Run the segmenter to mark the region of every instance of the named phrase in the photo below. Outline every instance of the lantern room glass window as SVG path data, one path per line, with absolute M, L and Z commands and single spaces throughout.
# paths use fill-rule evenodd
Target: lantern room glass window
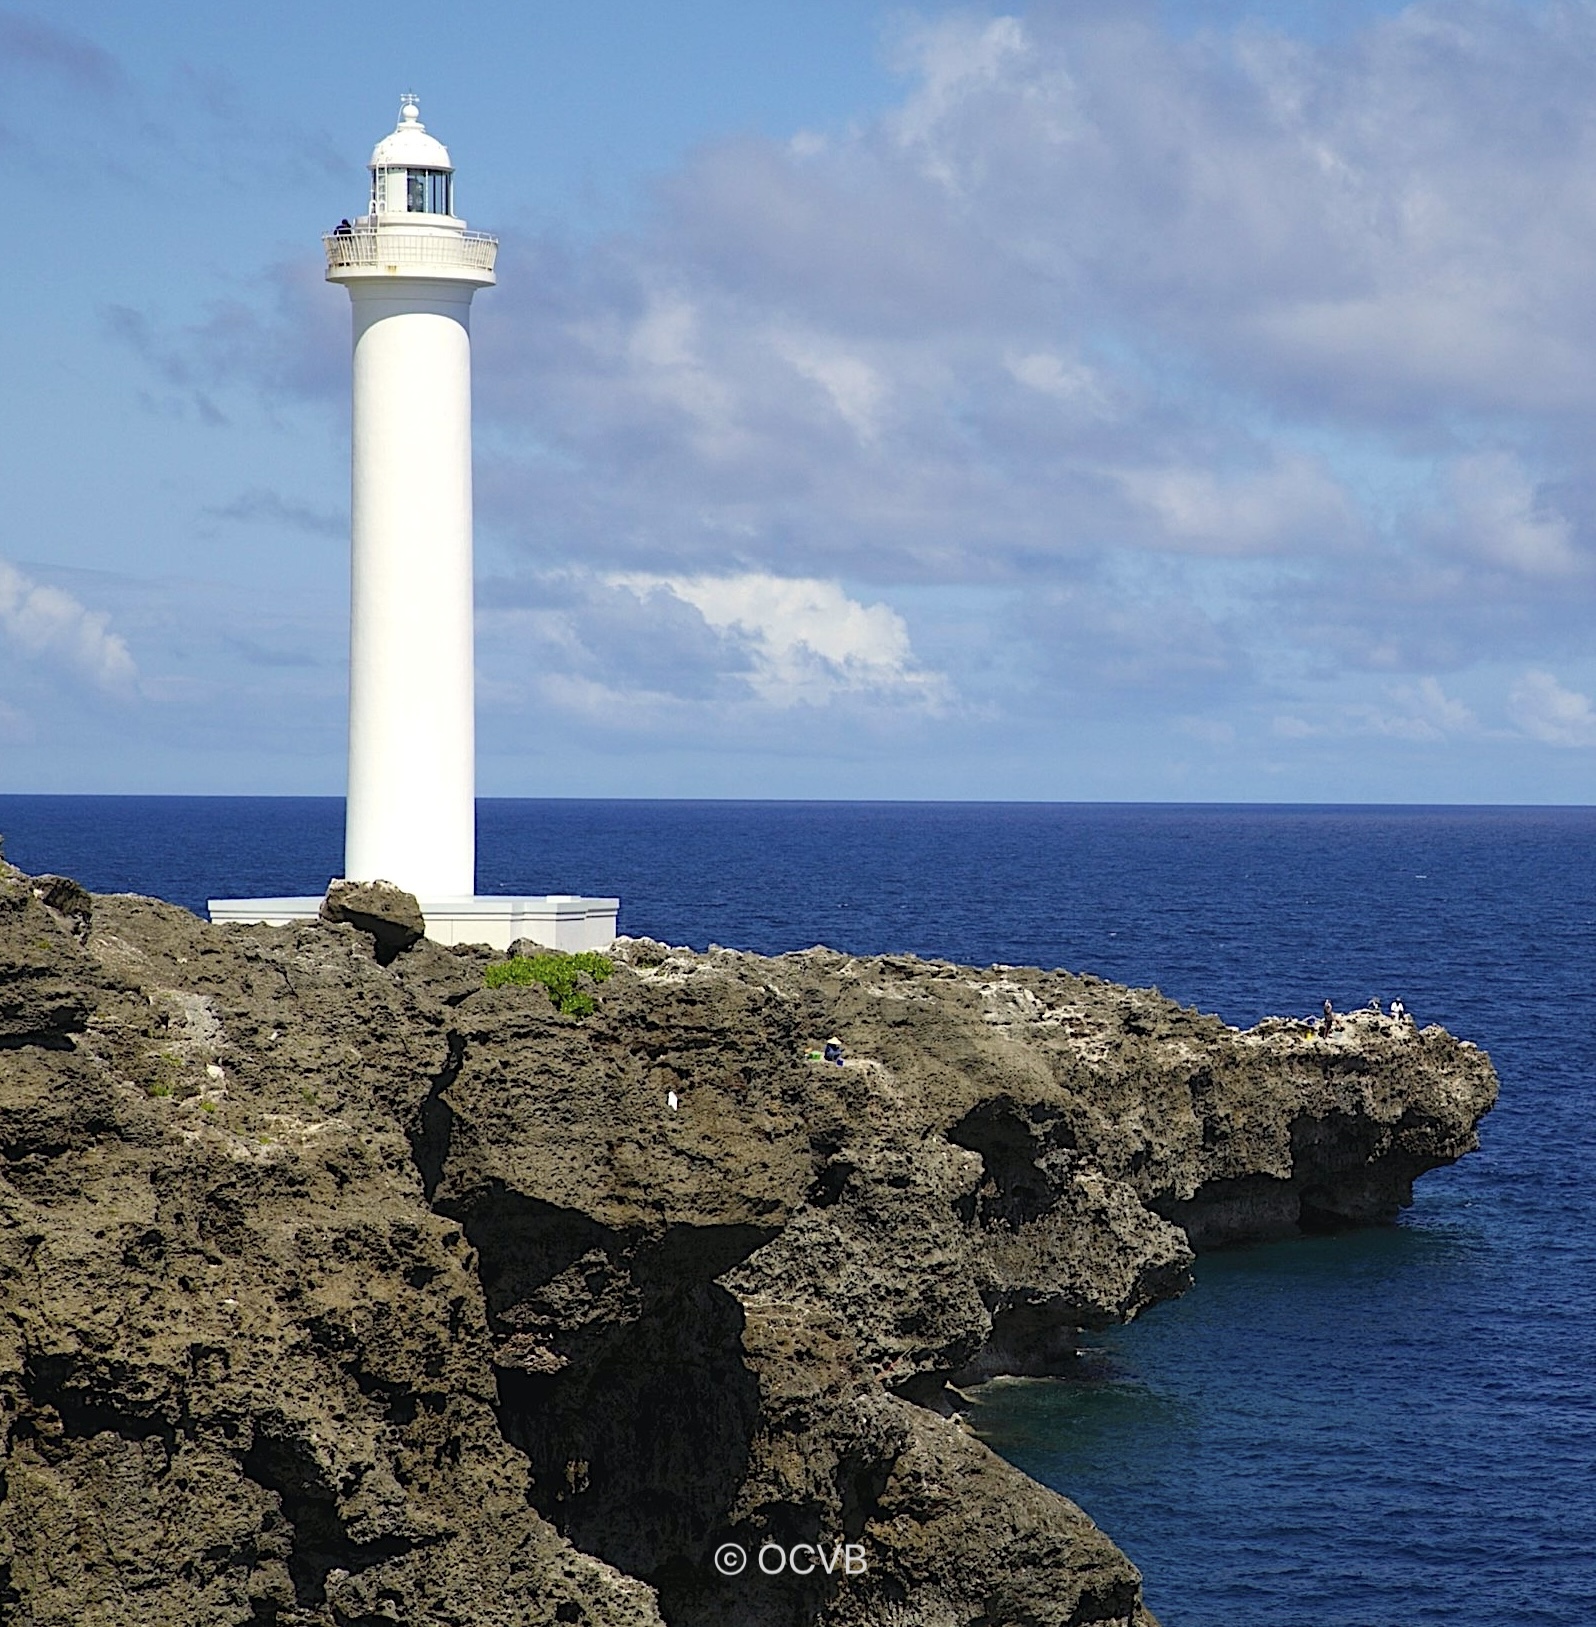
M 407 171 L 406 212 L 419 212 L 444 215 L 452 215 L 452 177 L 450 172 L 442 170 L 411 170 Z

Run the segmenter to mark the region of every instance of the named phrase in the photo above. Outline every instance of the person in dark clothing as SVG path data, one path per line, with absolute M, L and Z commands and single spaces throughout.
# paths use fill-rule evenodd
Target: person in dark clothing
M 1323 1003 L 1323 1020 L 1321 1030 L 1322 1036 L 1327 1038 L 1331 1035 L 1334 1024 L 1334 1011 L 1332 1001 L 1327 997 Z

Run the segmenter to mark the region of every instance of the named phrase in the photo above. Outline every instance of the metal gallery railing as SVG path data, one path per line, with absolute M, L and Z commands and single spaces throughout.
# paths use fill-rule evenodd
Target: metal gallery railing
M 384 266 L 417 266 L 493 271 L 499 239 L 487 233 L 467 231 L 459 234 L 428 233 L 388 228 L 358 227 L 323 235 L 329 270 Z

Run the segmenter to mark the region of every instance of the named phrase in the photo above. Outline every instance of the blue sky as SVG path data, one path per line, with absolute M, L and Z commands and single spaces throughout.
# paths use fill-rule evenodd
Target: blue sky
M 0 337 L 0 790 L 337 793 L 342 788 L 347 587 L 347 297 L 320 282 L 318 233 L 363 202 L 365 159 L 409 85 L 457 162 L 461 211 L 503 237 L 500 286 L 476 302 L 480 789 L 488 794 L 1591 802 L 1596 738 L 1596 441 L 1596 5 L 1465 0 L 1421 4 L 1051 3 L 907 10 L 838 0 L 463 6 L 290 4 L 258 9 L 59 0 L 46 9 L 0 7 L 0 141 L 14 222 Z

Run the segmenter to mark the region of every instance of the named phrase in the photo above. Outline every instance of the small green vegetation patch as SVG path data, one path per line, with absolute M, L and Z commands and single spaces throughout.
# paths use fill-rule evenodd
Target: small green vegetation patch
M 589 951 L 569 955 L 552 952 L 529 957 L 519 956 L 485 967 L 485 979 L 488 987 L 527 986 L 536 983 L 545 987 L 561 1013 L 577 1016 L 589 1015 L 596 1007 L 592 997 L 577 987 L 579 977 L 585 974 L 595 982 L 605 981 L 613 973 L 613 962 L 601 953 Z
M 175 1097 L 183 1099 L 197 1093 L 199 1087 L 185 1077 L 182 1058 L 174 1052 L 162 1051 L 153 1058 L 154 1078 L 145 1083 L 147 1094 L 152 1098 L 166 1098 Z

